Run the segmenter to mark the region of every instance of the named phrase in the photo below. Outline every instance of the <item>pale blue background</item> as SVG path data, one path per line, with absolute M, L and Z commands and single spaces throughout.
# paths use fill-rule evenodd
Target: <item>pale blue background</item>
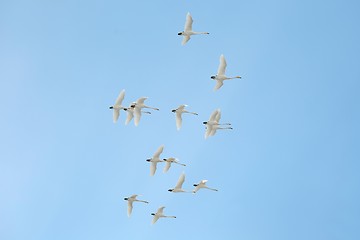
M 280 1 L 105 1 L 99 0 L 33 1 L 1 0 L 0 5 L 0 98 L 1 106 L 0 135 L 0 240 L 145 239 L 216 239 L 279 240 L 360 239 L 359 89 L 360 71 L 359 1 L 316 1 L 308 0 Z M 149 105 L 159 107 L 160 111 L 143 117 L 138 127 L 124 125 L 125 113 L 121 114 L 118 124 L 113 124 L 110 109 L 121 89 L 126 89 L 125 105 L 145 95 Z M 167 174 L 162 174 L 162 164 L 154 177 L 149 177 L 149 165 L 146 161 L 161 144 L 165 145 L 163 157 L 177 156 L 188 167 L 173 166 Z M 221 132 L 205 141 L 203 123 L 215 108 L 221 108 L 223 122 L 233 122 L 234 131 Z M 187 176 L 183 188 L 192 189 L 192 184 L 202 179 L 209 179 L 208 186 L 218 188 L 220 192 L 200 191 L 197 195 L 168 193 L 167 189 L 174 186 L 182 170 Z M 217 71 L 220 54 L 224 54 L 228 62 L 227 75 L 241 75 L 244 79 L 227 82 L 218 92 L 213 92 L 214 82 L 209 77 Z M 183 47 L 177 32 L 182 31 L 188 10 L 194 17 L 194 30 L 211 32 L 206 36 L 195 36 Z M 185 116 L 181 132 L 176 131 L 174 115 L 169 111 L 183 103 L 189 104 L 188 110 L 198 111 L 199 116 Z M 151 204 L 135 203 L 132 218 L 127 218 L 125 197 L 136 192 Z M 161 205 L 166 205 L 165 214 L 176 215 L 178 219 L 161 219 L 154 225 L 150 224 L 153 212 Z

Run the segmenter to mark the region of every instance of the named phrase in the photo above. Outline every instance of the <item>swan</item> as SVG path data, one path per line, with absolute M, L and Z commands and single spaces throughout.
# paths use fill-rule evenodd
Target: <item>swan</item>
M 161 206 L 160 209 L 159 207 L 156 213 L 152 213 L 150 214 L 154 216 L 152 220 L 152 224 L 156 223 L 156 221 L 160 218 L 176 218 L 176 216 L 167 216 L 163 214 L 163 209 L 164 211 L 165 206 Z
M 187 113 L 195 115 L 199 115 L 198 114 L 194 112 L 190 112 L 186 110 L 185 111 L 185 107 L 187 107 L 187 105 L 183 104 L 181 105 L 176 109 L 173 109 L 172 112 L 175 113 L 176 113 L 176 122 L 177 130 L 180 130 L 182 123 L 182 115 L 183 113 Z
M 151 162 L 150 169 L 150 176 L 153 176 L 154 175 L 156 171 L 158 161 L 159 162 L 163 162 L 165 161 L 160 159 L 160 155 L 163 151 L 164 147 L 162 144 L 157 150 L 153 156 L 152 158 L 146 160 L 146 161 Z
M 119 117 L 121 108 L 122 109 L 124 110 L 126 109 L 122 106 L 122 102 L 124 98 L 125 94 L 125 90 L 122 90 L 119 94 L 116 100 L 114 105 L 108 108 L 113 110 L 113 122 L 116 123 Z
M 220 63 L 218 69 L 217 75 L 211 76 L 211 79 L 216 80 L 217 82 L 215 86 L 214 91 L 218 90 L 223 84 L 224 79 L 225 80 L 228 80 L 238 78 L 242 78 L 239 76 L 231 77 L 227 77 L 225 74 L 227 64 L 225 58 L 223 54 L 220 57 Z
M 178 33 L 178 35 L 183 36 L 182 45 L 185 45 L 190 39 L 191 35 L 206 34 L 210 34 L 207 32 L 196 32 L 192 31 L 192 26 L 193 20 L 189 12 L 188 12 L 186 17 L 185 28 L 184 26 L 184 31 Z
M 166 164 L 163 171 L 165 174 L 168 171 L 171 166 L 172 163 L 175 163 L 183 166 L 187 166 L 186 165 L 178 162 L 177 159 L 176 159 L 172 157 L 165 159 L 163 159 Z
M 221 113 L 220 109 L 216 109 L 211 115 L 208 121 L 205 121 L 202 123 L 206 125 L 205 139 L 206 139 L 210 136 L 214 136 L 217 130 L 220 129 L 234 129 L 231 127 L 221 127 L 221 125 L 231 125 L 231 123 L 224 123 L 220 124 L 219 121 L 221 117 Z
M 199 183 L 195 184 L 192 185 L 195 186 L 195 189 L 191 192 L 196 193 L 199 189 L 204 188 L 215 191 L 219 191 L 218 190 L 213 188 L 208 188 L 210 187 L 206 186 L 206 182 L 208 182 L 208 180 L 201 180 Z
M 133 119 L 134 115 L 134 107 L 131 107 L 136 103 L 132 103 L 129 107 L 124 109 L 127 113 L 127 117 L 125 121 L 125 125 L 126 125 Z M 151 114 L 151 112 L 145 111 L 143 111 L 141 110 L 142 113 Z
M 182 173 L 180 176 L 176 185 L 175 188 L 167 190 L 170 192 L 176 193 L 179 192 L 189 192 L 187 191 L 182 189 L 182 186 L 185 180 L 185 173 Z
M 129 197 L 124 198 L 124 200 L 128 201 L 128 206 L 127 211 L 128 217 L 130 217 L 132 212 L 133 206 L 133 202 L 141 202 L 146 203 L 148 204 L 149 202 L 143 200 L 139 200 L 135 198 L 138 196 L 140 196 L 135 194 Z
M 132 103 L 131 107 L 134 108 L 135 119 L 134 120 L 135 126 L 138 126 L 141 116 L 141 109 L 143 108 L 147 108 L 155 110 L 160 110 L 157 108 L 151 107 L 144 104 L 144 101 L 148 98 L 146 97 L 142 97 L 137 100 L 137 101 Z

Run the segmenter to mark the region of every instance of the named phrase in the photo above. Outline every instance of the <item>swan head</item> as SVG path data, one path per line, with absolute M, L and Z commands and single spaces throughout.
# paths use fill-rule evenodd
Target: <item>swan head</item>
M 150 162 L 152 160 L 150 159 L 146 159 L 147 162 Z
M 209 78 L 214 79 L 216 78 L 216 76 L 212 76 Z
M 203 124 L 207 124 L 209 122 L 204 121 Z
M 128 200 L 128 198 L 124 198 L 124 200 Z
M 175 109 L 170 111 L 172 111 L 174 113 L 177 111 Z
M 179 32 L 178 35 L 182 35 L 183 33 L 184 32 Z
M 113 106 L 110 106 L 109 109 L 113 109 Z
M 175 189 L 170 189 L 167 191 L 171 192 Z

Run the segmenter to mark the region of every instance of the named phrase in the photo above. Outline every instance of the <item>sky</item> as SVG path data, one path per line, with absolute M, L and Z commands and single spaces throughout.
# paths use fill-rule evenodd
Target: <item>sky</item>
M 252 1 L 149 1 L 79 0 L 47 1 L 1 0 L 0 5 L 0 98 L 1 105 L 0 133 L 0 240 L 83 239 L 197 239 L 298 240 L 339 239 L 356 240 L 360 238 L 360 171 L 359 154 L 360 54 L 359 1 L 262 0 Z M 148 97 L 146 104 L 161 109 L 142 116 L 139 126 L 124 125 L 126 113 L 122 112 L 117 123 L 113 124 L 111 107 L 122 88 L 126 91 L 124 106 L 141 97 Z M 175 157 L 188 166 L 173 165 L 167 174 L 162 172 L 163 164 L 159 164 L 155 176 L 150 176 L 149 162 L 144 161 L 152 156 L 160 145 L 164 145 L 163 157 Z M 218 131 L 216 135 L 205 140 L 203 123 L 217 107 L 222 110 L 222 122 L 231 122 L 234 130 Z M 196 194 L 168 192 L 183 171 L 187 175 L 183 188 L 191 191 L 194 183 L 207 178 L 209 187 L 218 188 L 218 192 L 201 190 Z M 216 74 L 221 53 L 227 58 L 227 75 L 241 75 L 242 79 L 228 80 L 220 90 L 213 92 L 215 83 L 209 76 Z M 209 35 L 193 36 L 185 46 L 181 45 L 182 37 L 176 34 L 183 29 L 187 12 L 194 16 L 193 31 L 208 31 Z M 187 110 L 200 114 L 183 116 L 183 127 L 177 132 L 172 110 L 181 104 L 188 104 Z M 131 218 L 126 215 L 127 204 L 122 198 L 139 193 L 149 204 L 135 203 Z M 150 213 L 165 205 L 164 214 L 177 215 L 177 219 L 161 219 L 152 226 Z

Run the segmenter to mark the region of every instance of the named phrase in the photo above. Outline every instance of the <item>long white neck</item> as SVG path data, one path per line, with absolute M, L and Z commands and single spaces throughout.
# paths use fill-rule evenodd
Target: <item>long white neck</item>
M 159 110 L 160 109 L 156 108 L 144 105 L 143 108 L 147 108 L 155 110 Z
M 195 115 L 199 115 L 197 113 L 193 112 L 191 112 L 184 110 L 183 113 L 187 113 Z
M 204 34 L 210 34 L 207 32 L 192 32 L 193 35 Z
M 235 76 L 233 77 L 226 77 L 227 80 L 232 79 L 239 78 L 240 80 L 241 76 Z

